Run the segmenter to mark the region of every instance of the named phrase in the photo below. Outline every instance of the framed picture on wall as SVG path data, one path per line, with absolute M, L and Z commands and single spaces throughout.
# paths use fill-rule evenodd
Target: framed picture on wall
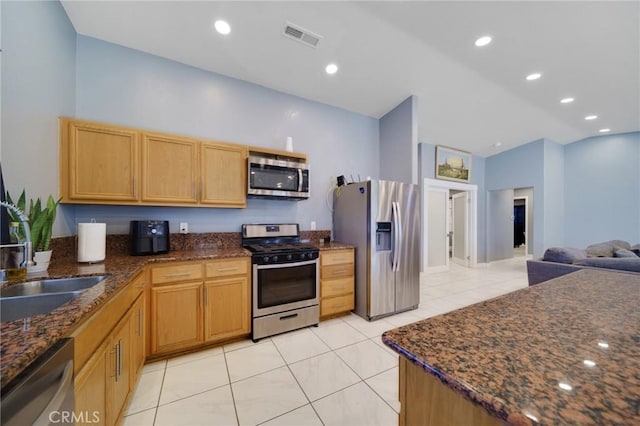
M 436 148 L 436 157 L 435 178 L 440 179 L 469 183 L 471 174 L 471 165 L 472 155 L 470 152 L 462 151 L 438 145 Z

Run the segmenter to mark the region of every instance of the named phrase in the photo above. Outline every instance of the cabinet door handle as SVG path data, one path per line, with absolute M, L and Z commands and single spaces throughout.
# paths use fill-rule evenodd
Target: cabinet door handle
M 205 306 L 208 306 L 208 288 L 205 287 L 204 290 L 204 298 Z
M 117 347 L 117 367 L 116 382 L 122 373 L 122 342 L 121 338 L 118 342 Z
M 222 272 L 237 271 L 238 269 L 238 267 L 231 267 L 227 268 L 222 268 L 218 269 L 218 272 Z
M 138 317 L 138 336 L 142 336 L 143 335 L 142 326 L 142 309 L 139 309 L 137 313 Z
M 132 183 L 133 189 L 133 194 L 134 198 L 137 197 L 137 190 L 136 179 L 134 176 L 133 179 Z
M 111 377 L 115 379 L 116 382 L 117 380 L 117 346 L 116 344 L 110 352 L 111 354 L 110 360 L 111 358 L 112 365 L 113 367 Z
M 197 198 L 197 185 L 196 181 L 193 181 L 193 195 L 194 199 Z
M 202 179 L 201 182 L 201 188 L 200 186 L 201 192 L 200 190 L 201 194 L 201 200 L 204 200 L 204 179 Z

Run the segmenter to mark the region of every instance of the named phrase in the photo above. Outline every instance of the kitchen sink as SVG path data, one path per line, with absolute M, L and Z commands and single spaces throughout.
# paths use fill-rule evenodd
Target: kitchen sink
M 37 295 L 48 293 L 65 293 L 85 290 L 92 287 L 105 279 L 105 276 L 89 276 L 87 277 L 78 277 L 54 279 L 46 279 L 21 283 L 6 287 L 0 290 L 0 297 L 3 298 L 24 296 Z
M 0 321 L 2 322 L 15 320 L 49 312 L 57 308 L 82 293 L 82 291 L 72 291 L 52 293 L 45 293 L 23 296 L 7 297 L 0 298 Z

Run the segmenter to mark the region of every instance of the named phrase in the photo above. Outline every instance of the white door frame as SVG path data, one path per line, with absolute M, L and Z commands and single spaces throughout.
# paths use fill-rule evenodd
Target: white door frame
M 428 193 L 429 189 L 440 189 L 466 191 L 469 193 L 470 205 L 468 219 L 468 251 L 470 259 L 469 267 L 477 267 L 477 223 L 478 213 L 477 209 L 478 193 L 478 189 L 477 185 L 468 184 L 450 181 L 424 178 L 422 189 L 422 253 L 421 272 L 436 272 L 428 269 L 428 240 L 426 232 L 428 221 Z
M 528 196 L 514 196 L 514 201 L 519 199 L 523 199 L 525 203 L 525 215 L 524 219 L 525 239 L 525 258 L 528 254 L 529 243 L 528 222 L 529 209 L 528 202 Z M 514 219 L 515 221 L 515 216 Z

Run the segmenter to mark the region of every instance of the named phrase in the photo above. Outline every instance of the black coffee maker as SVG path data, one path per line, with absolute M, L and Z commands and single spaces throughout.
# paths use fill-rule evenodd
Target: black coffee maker
M 168 253 L 170 248 L 170 241 L 169 222 L 157 220 L 138 220 L 130 222 L 130 231 L 131 255 L 144 255 Z

